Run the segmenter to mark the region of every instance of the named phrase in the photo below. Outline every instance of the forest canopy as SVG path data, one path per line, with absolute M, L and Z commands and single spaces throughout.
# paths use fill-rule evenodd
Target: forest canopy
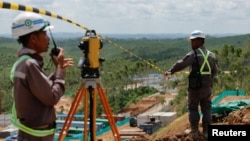
M 134 80 L 135 77 L 144 77 L 154 73 L 161 74 L 178 60 L 182 58 L 187 52 L 191 50 L 190 43 L 187 38 L 165 39 L 135 38 L 127 39 L 111 38 L 109 43 L 107 40 L 103 40 L 103 47 L 100 51 L 100 57 L 105 59 L 99 69 L 104 87 L 113 110 L 116 111 L 134 101 L 146 95 L 150 95 L 158 91 L 156 89 L 146 86 L 130 89 L 125 89 L 130 85 L 136 85 L 140 82 Z M 216 37 L 208 36 L 205 41 L 205 45 L 208 49 L 216 54 L 217 62 L 220 72 L 214 81 L 214 95 L 218 94 L 222 91 L 228 89 L 241 89 L 248 93 L 249 89 L 248 83 L 250 78 L 246 77 L 250 72 L 249 66 L 250 64 L 249 58 L 250 54 L 250 35 L 242 35 L 223 37 Z M 9 78 L 10 69 L 17 58 L 17 51 L 21 46 L 16 40 L 4 37 L 0 37 L 0 74 L 0 84 L 1 112 L 9 113 L 13 100 L 11 93 L 12 88 Z M 66 81 L 66 91 L 65 95 L 72 96 L 76 93 L 81 82 L 81 69 L 77 67 L 78 59 L 83 56 L 83 51 L 78 46 L 82 37 L 72 39 L 56 39 L 56 44 L 65 49 L 65 56 L 74 58 L 75 66 L 67 70 Z M 163 85 L 167 84 L 169 88 L 185 89 L 185 74 L 183 80 L 178 80 L 162 82 Z M 48 66 L 50 59 L 48 53 L 45 53 L 45 67 L 48 67 L 48 73 L 54 69 L 53 66 Z M 53 46 L 53 43 L 50 44 L 50 50 Z M 102 113 L 100 109 L 98 113 Z

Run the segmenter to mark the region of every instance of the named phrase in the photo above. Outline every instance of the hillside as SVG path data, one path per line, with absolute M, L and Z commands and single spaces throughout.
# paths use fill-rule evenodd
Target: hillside
M 166 127 L 162 129 L 154 135 L 153 136 L 155 141 L 167 140 L 171 141 L 169 140 L 179 139 L 183 141 L 183 140 L 187 140 L 192 141 L 192 137 L 188 134 L 187 134 L 190 129 L 190 127 L 188 121 L 188 114 L 186 113 L 177 119 L 169 125 Z M 236 124 L 242 125 L 246 124 L 249 125 L 250 123 L 249 117 L 250 115 L 250 105 L 235 111 L 233 111 L 226 116 L 220 117 L 220 120 L 217 119 L 216 115 L 213 115 L 213 123 L 211 124 L 222 125 L 238 125 Z M 248 96 L 227 96 L 229 97 L 225 97 L 220 103 L 223 103 L 236 100 L 246 100 L 246 99 L 250 100 L 250 97 Z M 202 127 L 200 122 L 200 132 Z M 201 139 L 202 141 L 202 136 Z
M 151 136 L 146 134 L 139 136 L 135 136 L 128 141 L 172 141 L 178 139 L 182 141 L 186 140 L 191 141 L 193 141 L 192 137 L 187 133 L 190 131 L 190 128 L 188 120 L 188 115 L 186 112 L 185 114 L 179 117 L 168 125 L 168 126 L 162 128 L 152 135 Z M 151 112 L 156 112 L 151 108 L 155 106 L 158 102 L 159 104 L 159 98 L 160 100 L 163 96 L 166 100 L 170 100 L 174 98 L 174 96 L 172 95 L 167 94 L 163 95 L 157 95 L 157 94 L 146 98 L 144 98 L 136 102 L 121 110 L 120 112 L 124 112 L 124 111 L 128 112 L 130 111 L 133 115 L 137 115 L 145 112 L 149 112 L 148 110 L 149 108 Z M 244 108 L 232 112 L 226 116 L 222 117 L 219 118 L 222 120 L 218 120 L 218 118 L 214 114 L 213 119 L 213 124 L 233 125 L 236 124 L 250 124 L 249 115 L 250 117 L 250 105 Z M 241 100 L 250 100 L 250 96 L 227 96 L 220 101 L 220 104 L 225 103 L 230 101 Z M 65 112 L 66 114 L 70 106 L 72 99 L 70 98 L 62 98 L 56 107 L 56 109 L 60 109 L 61 106 L 64 106 Z M 127 124 L 118 128 L 119 132 L 128 131 L 137 131 L 142 130 L 137 127 L 130 127 L 129 124 Z M 111 131 L 109 132 L 104 134 L 98 137 L 98 139 L 102 139 L 102 141 L 112 141 L 112 135 Z M 157 106 L 153 109 L 157 110 Z M 200 124 L 200 131 L 201 129 L 201 122 Z M 203 141 L 202 137 L 201 136 L 201 141 Z M 59 111 L 61 110 L 56 110 Z
M 100 57 L 104 57 L 106 60 L 100 68 L 100 70 L 104 87 L 112 107 L 116 112 L 127 111 L 125 110 L 131 111 L 133 116 L 145 111 L 149 107 L 151 107 L 150 103 L 154 104 L 160 101 L 155 100 L 146 100 L 140 104 L 140 100 L 146 92 L 153 92 L 144 88 L 140 89 L 126 90 L 124 88 L 132 84 L 136 85 L 141 82 L 135 80 L 130 76 L 145 78 L 148 74 L 157 73 L 163 73 L 160 71 L 165 70 L 190 50 L 190 45 L 186 38 L 166 39 L 150 39 L 146 38 L 130 39 L 122 39 L 112 38 L 111 40 L 119 46 L 113 46 L 115 45 L 104 40 L 104 46 L 101 50 Z M 216 95 L 221 91 L 225 89 L 234 89 L 239 88 L 247 92 L 250 90 L 248 77 L 244 77 L 250 73 L 249 65 L 250 67 L 250 48 L 249 43 L 250 35 L 236 35 L 238 36 L 216 37 L 208 36 L 205 45 L 217 54 L 218 64 L 220 71 L 219 77 L 215 78 L 214 88 L 213 93 Z M 9 81 L 9 71 L 16 58 L 16 50 L 20 47 L 14 40 L 6 38 L 0 38 L 1 43 L 0 48 L 0 55 L 2 59 L 0 60 L 1 78 L 0 85 L 2 104 L 2 112 L 6 113 L 10 112 L 10 108 L 12 103 L 10 82 Z M 83 55 L 83 51 L 78 48 L 80 38 L 77 39 L 69 39 L 57 40 L 57 44 L 65 49 L 65 55 L 68 57 L 73 57 L 76 65 L 79 58 Z M 80 84 L 79 77 L 81 73 L 81 70 L 75 66 L 67 70 L 66 81 L 66 96 L 73 96 L 76 92 Z M 186 95 L 186 91 L 181 89 L 186 85 L 185 81 L 175 80 L 168 79 L 161 85 L 182 90 L 182 95 Z M 67 113 L 67 109 L 71 105 L 66 103 L 59 106 L 57 112 L 62 112 Z M 184 96 L 177 100 L 181 101 L 185 100 Z M 125 51 L 119 47 L 123 47 L 129 51 Z M 138 56 L 136 57 L 129 53 L 133 53 Z M 150 138 L 154 138 L 159 135 L 154 135 Z M 49 57 L 45 62 L 49 62 Z M 155 69 L 155 66 L 161 69 Z M 49 69 L 53 70 L 53 66 Z M 124 106 L 128 109 L 123 109 Z M 177 108 L 184 108 L 175 106 Z
M 162 128 L 151 136 L 145 135 L 147 136 L 141 136 L 135 137 L 129 140 L 130 141 L 172 141 L 176 140 L 185 141 L 193 141 L 192 137 L 188 134 L 190 130 L 190 126 L 188 120 L 188 115 L 187 113 L 179 117 L 170 124 L 167 126 Z M 228 125 L 232 125 L 241 124 L 239 125 L 245 124 L 249 125 L 250 123 L 249 117 L 250 115 L 250 105 L 239 110 L 233 111 L 226 116 L 224 117 L 219 117 L 224 120 L 218 120 L 214 114 L 213 119 L 213 124 L 219 125 L 217 124 Z M 236 100 L 246 100 L 246 99 L 250 100 L 250 96 L 230 96 L 223 98 L 220 103 L 223 103 Z M 205 140 L 204 139 L 201 135 L 200 140 L 201 141 Z M 201 123 L 200 122 L 200 132 L 202 128 Z
M 146 134 L 146 133 L 139 136 L 135 136 L 127 141 L 172 141 L 176 140 L 185 141 L 193 141 L 192 137 L 188 133 L 190 130 L 188 119 L 188 114 L 186 113 L 179 117 L 165 127 L 163 127 L 155 133 L 151 135 Z M 133 103 L 127 107 L 120 110 L 120 112 L 130 112 L 134 115 L 138 115 L 142 113 L 150 113 L 157 112 L 158 109 L 160 109 L 160 99 L 165 98 L 166 104 L 169 103 L 166 101 L 170 101 L 176 96 L 169 94 L 160 95 L 156 94 L 151 96 L 144 98 Z M 239 125 L 245 124 L 250 125 L 250 119 L 249 121 L 250 113 L 250 105 L 243 108 L 231 112 L 226 116 L 219 116 L 213 115 L 213 124 L 230 125 L 241 124 Z M 63 108 L 63 113 L 68 114 L 73 98 L 67 97 L 63 97 L 55 107 L 57 113 L 62 113 Z M 227 96 L 220 101 L 220 104 L 232 101 L 239 100 L 250 100 L 250 96 Z M 136 132 L 138 131 L 142 132 L 142 130 L 137 127 L 130 127 L 129 124 L 126 124 L 118 128 L 119 132 L 121 133 L 125 131 L 132 131 Z M 102 141 L 112 141 L 113 135 L 111 131 L 110 131 L 98 137 L 98 139 L 102 139 Z M 200 124 L 200 131 L 201 129 L 201 122 Z M 202 137 L 200 141 L 203 141 Z M 1 141 L 4 139 L 0 139 Z

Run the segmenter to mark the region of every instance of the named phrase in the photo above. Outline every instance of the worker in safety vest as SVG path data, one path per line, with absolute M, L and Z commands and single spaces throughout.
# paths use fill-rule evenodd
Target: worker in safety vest
M 40 53 L 48 52 L 50 39 L 47 35 L 46 31 L 53 28 L 41 15 L 29 12 L 22 12 L 14 18 L 12 25 L 12 34 L 23 47 L 18 51 L 18 59 L 13 66 L 11 71 L 10 78 L 13 83 L 14 105 L 13 103 L 11 122 L 19 129 L 18 134 L 18 141 L 54 141 L 55 125 L 56 115 L 54 107 L 63 95 L 65 91 L 65 69 L 68 67 L 73 65 L 73 58 L 64 58 L 64 50 L 61 48 L 57 48 L 58 55 L 51 54 L 51 57 L 55 66 L 55 71 L 49 76 L 46 75 L 43 69 L 43 57 Z
M 202 113 L 202 120 L 203 134 L 206 139 L 208 131 L 208 125 L 211 124 L 212 117 L 211 108 L 211 99 L 212 93 L 213 79 L 216 75 L 218 70 L 217 69 L 215 54 L 205 48 L 204 44 L 205 40 L 205 34 L 199 30 L 194 30 L 189 38 L 191 41 L 192 51 L 188 52 L 182 59 L 177 61 L 170 69 L 165 72 L 166 76 L 182 70 L 187 67 L 191 67 L 190 68 L 188 87 L 188 104 L 189 120 L 191 128 L 191 134 L 195 139 L 200 137 L 199 126 L 200 117 L 199 110 L 199 105 Z

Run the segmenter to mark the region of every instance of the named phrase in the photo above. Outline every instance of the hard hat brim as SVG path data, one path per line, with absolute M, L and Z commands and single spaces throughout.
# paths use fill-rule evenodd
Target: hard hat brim
M 201 36 L 193 36 L 189 37 L 190 40 L 198 38 L 204 38 L 205 40 L 205 37 Z
M 189 38 L 190 40 L 198 38 L 204 38 L 205 40 L 205 35 L 202 31 L 198 30 L 196 30 L 192 32 L 190 37 Z
M 42 31 L 46 31 L 49 30 L 54 29 L 54 26 L 52 25 L 48 25 L 50 26 L 46 26 Z

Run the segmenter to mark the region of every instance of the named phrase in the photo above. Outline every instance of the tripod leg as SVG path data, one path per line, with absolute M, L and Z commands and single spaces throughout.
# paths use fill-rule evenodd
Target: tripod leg
M 115 141 L 121 141 L 120 135 L 116 126 L 116 123 L 113 117 L 113 115 L 110 108 L 107 98 L 103 90 L 99 85 L 98 88 L 98 92 L 103 106 L 109 122 L 112 132 L 115 138 Z
M 87 125 L 88 119 L 88 95 L 86 91 L 86 94 L 84 96 L 84 102 L 83 100 L 84 106 L 84 135 L 83 133 L 84 137 L 84 141 L 87 141 L 88 139 L 88 123 Z
M 90 107 L 89 105 L 90 109 L 90 133 L 91 141 L 96 141 L 96 89 L 92 88 L 94 87 L 90 87 L 88 88 L 89 92 L 90 102 Z
M 75 99 L 74 99 L 68 114 L 66 118 L 65 122 L 62 129 L 61 130 L 60 135 L 59 133 L 58 141 L 64 141 L 64 137 L 65 138 L 70 127 L 75 114 L 78 107 L 80 103 L 80 99 L 81 100 L 83 95 L 87 93 L 87 90 L 82 86 L 81 85 L 75 97 Z

